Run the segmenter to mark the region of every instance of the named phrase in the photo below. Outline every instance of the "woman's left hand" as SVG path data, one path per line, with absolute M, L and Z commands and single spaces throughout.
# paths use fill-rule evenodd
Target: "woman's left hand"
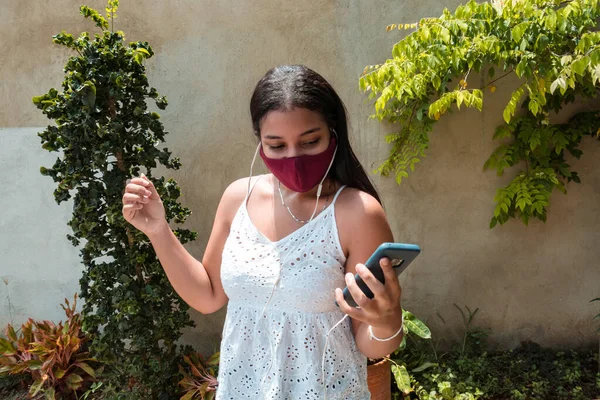
M 373 299 L 369 299 L 356 284 L 353 274 L 349 273 L 345 274 L 345 280 L 349 291 L 359 308 L 351 306 L 344 300 L 342 289 L 337 288 L 335 292 L 336 299 L 340 309 L 354 319 L 365 323 L 375 328 L 379 327 L 383 330 L 397 331 L 401 325 L 402 321 L 402 309 L 400 301 L 401 295 L 401 288 L 398 279 L 389 259 L 387 258 L 381 258 L 380 263 L 385 279 L 385 284 L 383 284 L 362 264 L 356 265 L 356 271 L 372 292 L 374 295 Z

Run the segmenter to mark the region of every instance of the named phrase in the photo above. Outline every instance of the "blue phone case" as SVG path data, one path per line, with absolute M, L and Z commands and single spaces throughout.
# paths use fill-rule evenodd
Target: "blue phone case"
M 382 270 L 379 264 L 380 259 L 385 257 L 389 258 L 393 265 L 398 277 L 417 256 L 421 251 L 420 247 L 414 244 L 394 243 L 382 243 L 367 261 L 365 265 L 380 282 L 385 283 L 385 278 Z M 369 299 L 373 299 L 374 295 L 367 285 L 357 273 L 354 278 L 358 286 Z M 343 289 L 344 299 L 352 306 L 357 307 L 356 303 L 352 297 L 347 287 Z

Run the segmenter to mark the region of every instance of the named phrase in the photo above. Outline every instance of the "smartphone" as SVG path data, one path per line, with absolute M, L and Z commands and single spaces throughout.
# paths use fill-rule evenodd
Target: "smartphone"
M 417 256 L 421 251 L 420 247 L 415 244 L 393 243 L 382 243 L 375 251 L 367 261 L 365 265 L 380 282 L 385 283 L 385 278 L 379 263 L 382 258 L 388 258 L 391 262 L 398 277 Z M 374 295 L 367 285 L 357 273 L 354 278 L 358 286 L 369 299 L 373 299 Z M 343 289 L 344 299 L 352 306 L 357 307 L 356 303 L 352 297 L 347 287 Z M 336 300 L 336 305 L 338 305 Z

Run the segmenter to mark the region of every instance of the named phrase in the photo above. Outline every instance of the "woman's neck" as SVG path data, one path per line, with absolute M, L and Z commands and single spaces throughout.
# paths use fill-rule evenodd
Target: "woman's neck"
M 320 185 L 317 185 L 309 191 L 303 193 L 295 192 L 288 188 L 282 183 L 281 184 L 272 174 L 272 181 L 275 188 L 277 191 L 277 186 L 280 184 L 282 193 L 285 198 L 292 198 L 298 200 L 315 200 L 317 195 L 318 187 Z M 323 181 L 321 193 L 320 198 L 323 198 L 332 194 L 337 190 L 337 185 L 335 181 L 328 177 Z

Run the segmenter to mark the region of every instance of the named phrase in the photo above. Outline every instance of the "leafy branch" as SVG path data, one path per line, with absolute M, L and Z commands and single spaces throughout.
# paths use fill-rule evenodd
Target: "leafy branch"
M 472 0 L 451 12 L 446 9 L 439 18 L 423 18 L 418 23 L 389 25 L 387 29 L 415 29 L 392 47 L 392 58 L 381 64 L 366 67 L 358 85 L 374 102 L 374 118 L 401 125 L 399 132 L 385 137 L 388 143 L 393 144 L 388 157 L 376 171 L 386 177 L 393 171 L 399 184 L 425 154 L 428 144 L 428 135 L 437 121 L 455 107 L 460 110 L 462 105 L 482 110 L 485 89 L 495 93 L 496 82 L 514 73 L 521 82 L 513 92 L 502 113 L 509 130 L 499 128 L 501 138 L 511 140 L 513 144 L 502 144 L 490 157 L 484 168 L 504 169 L 523 163 L 525 170 L 516 174 L 512 183 L 496 196 L 496 208 L 490 225 L 494 226 L 511 218 L 519 218 L 526 224 L 531 217 L 545 221 L 551 192 L 555 188 L 565 192 L 565 184 L 571 181 L 580 182 L 577 173 L 570 170 L 565 151 L 578 158 L 582 154 L 579 145 L 584 135 L 598 136 L 598 114 L 583 114 L 573 117 L 567 125 L 552 124 L 549 117 L 551 111 L 558 112 L 568 103 L 579 97 L 597 97 L 600 79 L 600 33 L 597 28 L 600 17 L 599 0 L 516 0 L 504 2 L 478 3 Z M 467 79 L 472 71 L 480 73 L 486 68 L 485 82 L 480 89 L 467 90 Z M 417 122 L 407 110 L 408 106 L 417 113 Z M 505 71 L 495 79 L 496 68 Z

